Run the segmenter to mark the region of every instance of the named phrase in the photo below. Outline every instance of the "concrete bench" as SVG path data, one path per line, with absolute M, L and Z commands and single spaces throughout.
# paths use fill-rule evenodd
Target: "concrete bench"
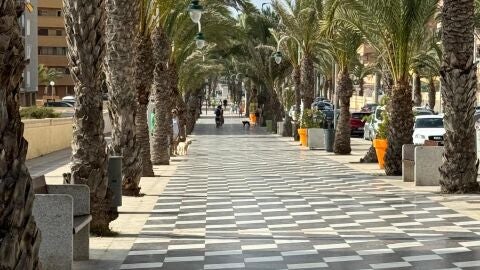
M 439 186 L 441 177 L 440 175 L 439 168 L 443 162 L 443 156 L 444 146 L 416 146 L 415 149 L 414 161 L 415 161 L 414 177 L 416 186 Z
M 414 182 L 414 178 L 415 158 L 415 145 L 413 144 L 406 144 L 402 146 L 402 180 L 405 182 Z
M 89 187 L 85 185 L 46 185 L 44 175 L 33 179 L 33 184 L 35 195 L 33 207 L 33 214 L 40 230 L 42 239 L 40 247 L 40 259 L 44 269 L 63 269 L 67 270 L 72 269 L 73 260 L 89 260 L 89 245 L 90 223 L 92 219 L 90 212 L 90 194 Z

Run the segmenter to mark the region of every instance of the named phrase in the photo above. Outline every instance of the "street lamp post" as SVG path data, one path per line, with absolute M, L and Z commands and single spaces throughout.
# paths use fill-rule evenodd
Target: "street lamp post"
M 55 82 L 54 81 L 50 81 L 50 83 L 49 83 L 52 88 L 52 93 L 51 91 L 52 95 L 52 97 L 55 101 L 54 95 L 55 97 L 55 90 L 54 85 L 55 87 Z
M 194 23 L 198 25 L 198 32 L 195 37 L 195 39 L 196 47 L 200 50 L 204 48 L 205 44 L 205 38 L 201 28 L 201 19 L 203 11 L 203 6 L 199 5 L 199 0 L 192 0 L 190 5 L 188 9 L 190 17 L 193 22 Z

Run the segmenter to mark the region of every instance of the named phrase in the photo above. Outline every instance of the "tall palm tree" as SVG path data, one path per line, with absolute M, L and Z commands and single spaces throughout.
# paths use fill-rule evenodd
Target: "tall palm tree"
M 170 43 L 166 34 L 161 25 L 157 24 L 152 34 L 152 40 L 154 61 L 155 63 L 153 88 L 155 101 L 155 123 L 152 141 L 152 163 L 155 165 L 167 165 L 170 163 L 169 140 L 169 134 L 167 133 L 171 120 L 170 110 L 167 106 L 170 95 L 170 91 L 168 79 L 168 58 L 170 54 Z
M 442 95 L 444 108 L 445 146 L 443 157 L 444 164 L 439 168 L 442 178 L 440 182 L 442 193 L 455 193 L 478 192 L 480 188 L 477 180 L 477 168 L 476 163 L 477 159 L 475 147 L 475 130 L 473 117 L 475 112 L 476 98 L 475 99 L 477 80 L 476 73 L 477 69 L 472 56 L 474 41 L 474 0 L 458 1 L 444 0 L 442 12 L 442 41 L 444 49 L 443 62 L 440 70 L 442 85 Z
M 348 12 L 345 8 L 339 6 L 335 0 L 326 2 L 326 19 L 324 25 L 324 31 L 327 38 L 328 45 L 327 50 L 330 52 L 337 64 L 339 72 L 337 80 L 337 95 L 339 100 L 340 110 L 339 119 L 337 123 L 334 146 L 334 152 L 337 154 L 351 154 L 351 149 L 350 104 L 350 99 L 353 93 L 353 82 L 350 75 L 350 71 L 354 65 L 358 60 L 357 51 L 363 41 L 361 33 L 357 30 L 350 27 L 342 20 Z
M 155 9 L 155 0 L 141 0 L 140 3 L 138 32 L 135 38 L 134 73 L 134 85 L 136 92 L 137 108 L 136 106 L 135 122 L 136 130 L 135 130 L 137 142 L 140 149 L 142 165 L 142 176 L 149 177 L 154 176 L 153 167 L 151 159 L 149 131 L 147 121 L 147 111 L 153 79 L 154 62 L 150 52 L 153 50 L 151 38 L 152 32 L 156 22 Z
M 413 126 L 412 93 L 409 81 L 409 73 L 413 56 L 418 46 L 422 41 L 437 8 L 438 0 L 337 0 L 344 3 L 348 10 L 346 19 L 353 26 L 361 31 L 370 44 L 377 50 L 378 54 L 387 65 L 388 71 L 393 80 L 392 90 L 388 91 L 391 96 L 388 111 L 391 120 L 388 135 L 388 147 L 385 159 L 385 170 L 388 175 L 401 175 L 402 171 L 401 161 L 402 155 L 402 145 L 412 143 Z
M 75 85 L 74 89 L 77 99 L 73 121 L 72 162 L 72 183 L 89 185 L 90 191 L 91 212 L 93 219 L 91 225 L 91 232 L 98 234 L 105 234 L 109 232 L 109 223 L 117 218 L 118 214 L 110 209 L 111 193 L 108 188 L 107 167 L 107 157 L 106 142 L 104 136 L 104 131 L 102 91 L 102 70 L 105 47 L 104 33 L 105 21 L 104 0 L 92 0 L 80 2 L 73 0 L 63 0 L 63 10 L 66 28 L 68 51 L 67 55 L 71 72 Z
M 40 234 L 32 215 L 32 208 L 34 197 L 31 177 L 25 165 L 28 143 L 23 137 L 23 126 L 19 112 L 18 95 L 25 65 L 24 50 L 20 27 L 17 18 L 16 5 L 17 1 L 9 0 L 0 0 L 0 20 L 3 24 L 0 28 L 0 49 L 2 53 L 0 59 L 0 154 L 0 198 L 0 259 L 0 269 L 40 269 L 38 256 L 40 241 Z
M 124 0 L 106 0 L 106 12 L 107 16 L 106 31 L 106 49 L 105 68 L 106 80 L 109 93 L 109 100 L 108 105 L 110 118 L 112 123 L 112 141 L 110 145 L 110 151 L 114 154 L 122 157 L 122 184 L 123 194 L 129 196 L 138 196 L 140 192 L 139 184 L 142 171 L 140 151 L 136 139 L 135 114 L 136 114 L 135 97 L 133 57 L 134 39 L 136 37 L 139 11 L 139 5 L 140 1 Z
M 54 81 L 61 77 L 62 73 L 57 70 L 53 68 L 49 68 L 46 66 L 42 64 L 41 63 L 38 67 L 38 75 L 39 85 L 45 85 L 45 94 L 48 95 L 48 86 L 51 81 Z
M 301 77 L 304 99 L 304 106 L 309 109 L 314 100 L 315 78 L 314 66 L 315 56 L 314 50 L 317 43 L 323 39 L 320 29 L 319 23 L 323 15 L 323 1 L 299 0 L 275 0 L 271 3 L 275 11 L 281 19 L 280 29 L 287 35 L 297 40 L 301 45 L 302 55 L 301 66 Z
M 359 87 L 359 91 L 358 95 L 360 96 L 364 96 L 365 88 L 365 78 L 373 73 L 375 69 L 373 66 L 368 66 L 364 64 L 359 61 L 357 61 L 352 70 L 352 75 L 355 77 L 356 83 Z

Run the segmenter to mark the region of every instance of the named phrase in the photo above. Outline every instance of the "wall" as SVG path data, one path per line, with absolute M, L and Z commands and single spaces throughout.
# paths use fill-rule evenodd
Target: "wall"
M 28 146 L 27 159 L 31 159 L 37 157 L 70 147 L 72 139 L 73 128 L 72 127 L 72 118 L 60 118 L 58 119 L 24 120 L 23 121 L 25 125 L 24 134 L 25 139 L 28 141 Z

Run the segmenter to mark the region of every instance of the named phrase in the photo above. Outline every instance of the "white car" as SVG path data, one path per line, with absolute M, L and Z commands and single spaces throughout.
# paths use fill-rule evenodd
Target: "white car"
M 415 120 L 414 130 L 413 137 L 413 141 L 415 145 L 423 145 L 426 140 L 439 141 L 443 141 L 445 132 L 443 121 L 443 115 L 422 115 L 416 117 Z
M 364 139 L 367 140 L 374 140 L 376 137 L 376 132 L 378 129 L 379 125 L 383 122 L 383 118 L 382 114 L 386 107 L 382 106 L 378 106 L 369 121 L 365 124 L 364 129 Z

